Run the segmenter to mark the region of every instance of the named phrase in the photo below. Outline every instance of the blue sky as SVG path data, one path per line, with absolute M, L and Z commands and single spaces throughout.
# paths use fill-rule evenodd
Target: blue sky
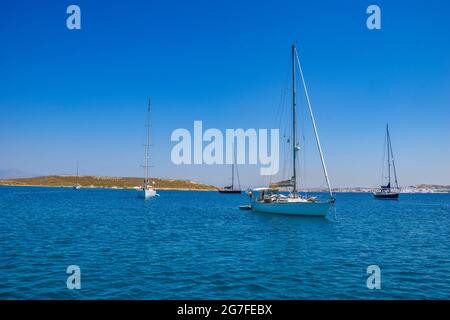
M 225 166 L 175 166 L 170 161 L 171 133 L 176 128 L 192 129 L 194 120 L 202 120 L 205 128 L 275 128 L 274 114 L 283 91 L 288 85 L 290 45 L 295 40 L 298 46 L 332 182 L 336 186 L 375 186 L 380 182 L 382 149 L 385 123 L 389 121 L 400 184 L 433 183 L 450 184 L 450 18 L 450 2 L 433 0 L 419 3 L 412 1 L 213 1 L 19 1 L 3 3 L 0 10 L 0 168 L 15 168 L 38 174 L 73 173 L 78 159 L 82 175 L 141 176 L 146 105 L 149 95 L 153 100 L 152 127 L 152 173 L 159 177 L 186 178 L 220 185 L 227 183 L 229 168 Z M 82 30 L 69 31 L 66 27 L 66 7 L 75 3 L 81 7 Z M 259 185 L 268 181 L 260 176 L 257 166 L 242 166 L 240 170 L 242 185 Z M 381 7 L 382 30 L 366 29 L 366 7 L 375 3 Z M 323 178 L 316 165 L 308 172 L 308 186 L 323 185 Z

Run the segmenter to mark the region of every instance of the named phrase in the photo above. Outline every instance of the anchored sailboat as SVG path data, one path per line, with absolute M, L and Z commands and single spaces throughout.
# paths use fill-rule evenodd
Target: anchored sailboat
M 396 172 L 391 142 L 388 124 L 386 124 L 386 138 L 385 142 L 387 154 L 387 185 L 381 185 L 380 189 L 374 192 L 374 197 L 378 199 L 386 199 L 397 200 L 399 197 L 399 190 Z M 395 187 L 391 187 L 391 165 L 393 170 Z
M 80 189 L 81 187 L 81 185 L 79 183 L 79 169 L 78 160 L 77 162 L 76 178 L 76 182 L 74 186 L 72 187 L 75 189 Z
M 239 176 L 237 171 L 237 167 L 236 166 L 236 170 L 238 181 L 238 186 L 239 186 L 236 190 L 234 184 L 234 173 L 235 163 L 233 163 L 232 166 L 232 182 L 231 186 L 227 186 L 222 189 L 219 190 L 220 193 L 234 194 L 238 194 L 242 193 L 240 187 Z
M 139 189 L 139 197 L 146 199 L 151 198 L 157 196 L 156 191 L 153 187 L 152 183 L 150 183 L 149 176 L 149 159 L 150 137 L 150 100 L 149 98 L 148 108 L 148 112 L 147 135 L 147 141 L 145 145 L 144 144 L 145 150 L 145 154 L 144 163 L 142 166 L 144 169 L 144 182 L 143 186 Z
M 300 62 L 297 52 L 295 44 L 293 44 L 291 49 L 292 59 L 292 118 L 293 122 L 292 135 L 292 139 L 293 173 L 290 179 L 273 184 L 268 188 L 258 188 L 248 193 L 251 198 L 250 209 L 254 211 L 269 213 L 293 215 L 318 216 L 326 216 L 330 207 L 335 201 L 331 188 L 321 146 L 305 82 Z M 318 201 L 316 197 L 304 197 L 298 193 L 297 188 L 296 154 L 299 150 L 296 140 L 296 131 L 297 127 L 296 122 L 296 63 L 297 63 L 307 102 L 317 145 L 321 160 L 324 174 L 327 184 L 329 192 L 329 197 L 328 201 Z M 290 188 L 290 193 L 286 195 L 280 193 L 280 188 Z

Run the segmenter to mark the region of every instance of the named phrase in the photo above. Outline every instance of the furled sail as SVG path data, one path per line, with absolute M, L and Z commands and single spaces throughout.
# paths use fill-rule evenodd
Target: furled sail
M 294 187 L 294 180 L 292 179 L 287 179 L 289 180 L 285 180 L 277 182 L 270 183 L 270 187 L 273 188 L 291 187 Z

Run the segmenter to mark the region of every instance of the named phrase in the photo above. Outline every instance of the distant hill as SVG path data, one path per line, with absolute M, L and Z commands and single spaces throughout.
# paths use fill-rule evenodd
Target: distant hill
M 26 178 L 0 179 L 0 185 L 19 186 L 62 186 L 69 187 L 74 185 L 77 180 L 76 176 L 66 176 L 53 175 L 49 176 L 45 176 Z M 133 177 L 112 177 L 90 176 L 80 176 L 78 179 L 78 183 L 83 187 L 126 188 L 133 188 L 142 184 L 144 179 Z M 189 180 L 161 179 L 153 178 L 150 180 L 154 182 L 155 189 L 178 190 L 216 190 L 217 188 L 213 186 L 199 183 Z

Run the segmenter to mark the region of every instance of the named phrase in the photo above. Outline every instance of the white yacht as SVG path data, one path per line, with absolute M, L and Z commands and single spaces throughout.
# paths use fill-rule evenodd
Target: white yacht
M 144 169 L 144 182 L 142 186 L 138 189 L 139 195 L 140 198 L 147 199 L 157 196 L 156 190 L 155 190 L 153 186 L 153 182 L 150 182 L 149 175 L 149 159 L 150 137 L 150 100 L 149 98 L 148 108 L 148 112 L 147 133 L 147 140 L 145 145 L 144 146 L 145 150 L 145 154 L 144 163 L 142 166 Z
M 260 188 L 247 192 L 251 199 L 249 209 L 259 212 L 292 215 L 317 216 L 326 216 L 330 208 L 335 201 L 335 198 L 332 192 L 319 138 L 309 98 L 307 89 L 295 44 L 293 44 L 291 49 L 292 59 L 292 140 L 293 171 L 291 178 L 274 184 L 267 188 Z M 320 201 L 315 197 L 305 197 L 298 193 L 297 186 L 296 155 L 300 149 L 296 140 L 296 132 L 297 128 L 296 121 L 296 65 L 298 65 L 298 69 L 305 93 L 317 145 L 329 193 L 329 199 L 324 201 Z M 281 190 L 289 190 L 287 194 L 282 193 Z
M 77 163 L 76 178 L 76 182 L 74 186 L 72 187 L 77 190 L 81 188 L 81 185 L 79 183 L 79 169 L 78 160 Z

